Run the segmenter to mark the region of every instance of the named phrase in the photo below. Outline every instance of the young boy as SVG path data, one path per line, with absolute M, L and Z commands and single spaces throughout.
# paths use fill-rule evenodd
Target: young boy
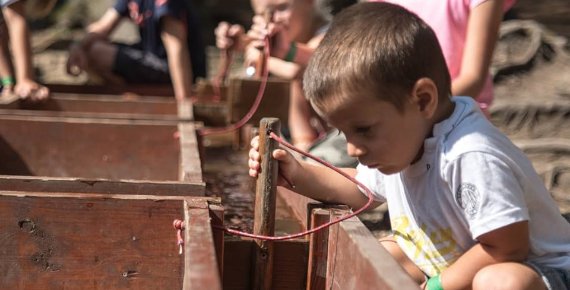
M 205 51 L 200 34 L 197 21 L 190 6 L 190 1 L 180 0 L 118 0 L 100 19 L 87 28 L 88 33 L 79 44 L 71 45 L 67 67 L 68 74 L 76 75 L 87 69 L 92 70 L 108 81 L 115 82 L 140 83 L 172 83 L 176 99 L 190 98 L 192 82 L 198 77 L 206 77 L 206 62 Z M 128 17 L 139 26 L 140 42 L 134 45 L 117 44 L 109 42 L 108 38 L 123 17 Z
M 450 76 L 435 34 L 426 24 L 415 15 L 396 5 L 385 3 L 359 3 L 339 13 L 308 65 L 304 79 L 304 90 L 311 104 L 322 117 L 347 136 L 347 152 L 360 160 L 357 169 L 345 169 L 374 192 L 375 203 L 388 202 L 395 244 L 387 248 L 415 280 L 427 289 L 570 289 L 570 225 L 566 222 L 525 155 L 488 121 L 471 97 L 450 97 Z M 298 193 L 326 202 L 343 203 L 357 209 L 368 202 L 363 190 L 324 167 L 311 165 L 294 159 L 287 151 L 279 149 L 272 154 L 280 163 L 280 174 L 292 183 Z M 260 167 L 257 137 L 252 142 L 249 164 L 250 176 L 257 176 Z
M 38 83 L 35 79 L 32 61 L 32 55 L 30 41 L 30 33 L 26 17 L 39 18 L 44 16 L 52 10 L 57 1 L 53 0 L 0 0 L 0 72 L 2 91 L 3 96 L 14 94 L 23 99 L 34 101 L 40 101 L 44 100 L 49 96 L 49 92 L 48 88 Z

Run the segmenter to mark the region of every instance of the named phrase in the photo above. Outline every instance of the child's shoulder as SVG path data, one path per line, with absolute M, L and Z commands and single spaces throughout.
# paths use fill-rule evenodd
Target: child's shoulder
M 455 110 L 451 117 L 442 123 L 446 125 L 443 141 L 443 152 L 450 159 L 454 159 L 461 155 L 472 152 L 485 153 L 501 156 L 509 156 L 513 154 L 517 154 L 518 148 L 513 144 L 509 138 L 494 126 L 478 108 L 477 104 L 472 98 L 464 97 L 454 97 Z

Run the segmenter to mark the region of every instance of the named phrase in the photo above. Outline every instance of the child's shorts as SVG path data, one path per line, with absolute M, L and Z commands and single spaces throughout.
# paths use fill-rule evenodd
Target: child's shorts
M 549 267 L 526 261 L 526 264 L 536 271 L 539 274 L 546 285 L 547 289 L 552 290 L 570 290 L 570 270 L 567 270 Z
M 128 83 L 153 83 L 155 84 L 170 83 L 170 77 L 167 59 L 163 59 L 151 53 L 145 52 L 139 49 L 137 45 L 129 45 L 117 43 L 114 43 L 118 49 L 116 57 L 113 66 L 113 73 L 114 73 L 120 76 Z

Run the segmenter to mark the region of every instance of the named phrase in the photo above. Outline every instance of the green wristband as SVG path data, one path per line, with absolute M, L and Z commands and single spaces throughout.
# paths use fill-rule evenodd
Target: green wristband
M 442 284 L 441 283 L 441 279 L 440 275 L 435 275 L 437 276 L 432 277 L 427 281 L 427 285 L 426 289 L 431 290 L 443 290 Z
M 6 77 L 1 78 L 1 82 L 2 86 L 10 86 L 15 84 L 14 78 L 10 76 L 6 76 Z
M 297 52 L 297 46 L 295 42 L 291 42 L 289 49 L 289 50 L 286 55 L 284 59 L 285 61 L 290 62 L 294 62 L 295 57 Z

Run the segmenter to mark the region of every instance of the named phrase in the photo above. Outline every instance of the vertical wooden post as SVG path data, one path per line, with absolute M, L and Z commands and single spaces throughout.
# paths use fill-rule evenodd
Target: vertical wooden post
M 259 152 L 261 155 L 261 173 L 258 177 L 256 187 L 256 193 L 254 215 L 254 233 L 260 235 L 268 235 L 272 236 L 274 233 L 276 200 L 276 186 L 278 170 L 278 162 L 271 157 L 273 151 L 278 148 L 278 143 L 268 137 L 270 132 L 280 133 L 280 123 L 278 119 L 274 118 L 265 118 L 260 121 L 259 137 Z M 273 245 L 271 241 L 256 240 L 255 260 L 253 272 L 253 289 L 272 289 L 273 251 Z
M 328 228 L 326 228 L 310 235 L 309 248 L 309 253 L 307 275 L 307 281 L 306 290 L 318 290 L 325 289 L 326 284 L 328 245 L 328 241 L 329 233 Z M 313 208 L 309 208 L 310 221 L 309 222 L 310 229 L 323 225 L 331 220 L 330 214 L 330 210 L 319 208 Z

